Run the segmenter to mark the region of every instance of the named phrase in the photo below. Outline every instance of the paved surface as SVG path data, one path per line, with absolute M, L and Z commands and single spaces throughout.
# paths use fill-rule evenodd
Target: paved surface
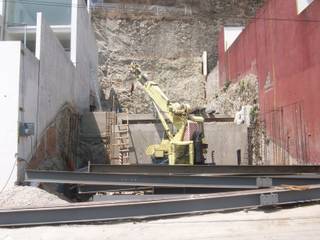
M 306 206 L 293 209 L 283 209 L 270 212 L 256 211 L 246 211 L 227 213 L 212 214 L 171 219 L 166 219 L 146 222 L 92 225 L 72 225 L 10 229 L 0 229 L 0 240 L 22 239 L 61 240 L 102 239 L 115 239 L 119 240 L 124 239 L 145 240 L 184 239 L 211 239 L 247 239 L 289 240 L 296 239 L 302 240 L 309 239 L 319 239 L 320 233 L 320 205 Z

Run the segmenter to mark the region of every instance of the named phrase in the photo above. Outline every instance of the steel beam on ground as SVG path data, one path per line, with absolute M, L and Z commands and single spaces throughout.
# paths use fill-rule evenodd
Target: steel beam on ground
M 135 173 L 158 174 L 222 174 L 242 174 L 265 175 L 294 174 L 305 173 L 320 173 L 320 165 L 313 165 L 275 166 L 251 166 L 247 165 L 235 166 L 223 166 L 219 165 L 215 166 L 211 165 L 197 166 L 187 166 L 177 165 L 175 166 L 163 165 L 107 165 L 91 164 L 89 167 L 89 172 L 116 173 Z
M 160 194 L 152 195 L 154 194 L 146 195 L 132 195 L 125 194 L 121 195 L 96 195 L 93 197 L 93 201 L 96 202 L 102 202 L 107 203 L 105 202 L 112 203 L 127 202 L 144 201 L 159 200 L 166 199 L 170 199 L 170 198 L 174 199 L 178 197 L 178 196 L 183 197 L 183 195 L 183 194 L 163 194 L 159 195 Z M 187 194 L 184 194 L 185 196 L 187 196 Z
M 79 195 L 80 194 L 91 194 L 100 193 L 115 192 L 128 193 L 132 192 L 134 195 L 134 192 L 140 192 L 142 191 L 146 193 L 150 193 L 159 195 L 172 194 L 200 194 L 207 193 L 226 192 L 243 190 L 247 190 L 245 189 L 241 189 L 237 188 L 235 189 L 229 188 L 223 189 L 225 188 L 193 188 L 187 187 L 189 188 L 183 187 L 185 188 L 179 187 L 145 187 L 115 186 L 93 185 L 81 185 L 77 187 Z
M 320 177 L 314 176 L 302 177 L 304 176 L 266 177 L 238 176 L 202 176 L 162 175 L 130 174 L 117 174 L 73 172 L 53 171 L 48 171 L 28 170 L 26 173 L 26 181 L 35 182 L 58 183 L 86 185 L 103 185 L 126 186 L 147 186 L 151 187 L 155 186 L 162 187 L 182 187 L 205 188 L 217 188 L 250 189 L 267 187 L 285 185 L 301 185 L 320 184 Z
M 285 189 L 267 189 L 242 191 L 227 193 L 214 194 L 192 195 L 168 199 L 144 201 L 133 202 L 109 203 L 103 203 L 78 204 L 65 207 L 56 207 L 32 209 L 0 210 L 0 227 L 52 224 L 94 222 L 98 222 L 112 220 L 119 220 L 140 219 L 153 217 L 172 216 L 196 213 L 205 213 L 233 209 L 239 209 L 257 207 L 271 205 L 278 205 L 291 203 L 316 201 L 320 201 L 320 185 L 305 186 L 299 190 Z
M 80 194 L 84 194 L 104 192 L 132 192 L 141 191 L 152 190 L 152 187 L 148 187 L 132 186 L 121 186 L 103 185 L 79 185 L 78 188 L 78 193 Z

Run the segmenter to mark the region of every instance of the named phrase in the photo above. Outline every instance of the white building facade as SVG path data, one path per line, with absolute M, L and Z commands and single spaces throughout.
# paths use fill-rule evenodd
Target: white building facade
M 63 105 L 70 104 L 79 114 L 90 110 L 90 98 L 97 90 L 97 49 L 93 30 L 91 26 L 89 8 L 84 0 L 58 0 L 51 2 L 44 0 L 28 1 L 22 0 L 14 1 L 0 1 L 0 27 L 1 31 L 0 52 L 0 77 L 1 81 L 0 94 L 0 111 L 3 115 L 0 119 L 0 191 L 5 187 L 13 185 L 24 171 L 19 173 L 19 161 L 29 162 L 43 133 L 53 120 Z

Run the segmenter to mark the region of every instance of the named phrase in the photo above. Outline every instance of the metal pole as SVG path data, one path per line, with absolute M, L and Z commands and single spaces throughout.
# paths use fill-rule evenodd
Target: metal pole
M 24 24 L 24 48 L 27 48 L 27 24 Z

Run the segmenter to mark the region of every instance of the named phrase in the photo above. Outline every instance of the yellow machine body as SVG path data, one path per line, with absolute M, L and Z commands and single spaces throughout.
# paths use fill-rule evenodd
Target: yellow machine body
M 159 118 L 165 130 L 166 138 L 162 139 L 161 143 L 148 146 L 146 150 L 146 154 L 154 159 L 167 159 L 169 165 L 175 165 L 180 164 L 187 165 L 191 165 L 195 164 L 195 142 L 191 139 L 185 139 L 186 131 L 188 125 L 193 124 L 198 130 L 201 130 L 201 144 L 205 146 L 204 139 L 203 126 L 204 120 L 202 116 L 195 116 L 189 113 L 192 111 L 188 104 L 176 103 L 171 103 L 170 101 L 162 91 L 157 83 L 150 81 L 144 76 L 142 74 L 138 66 L 132 63 L 131 67 L 131 71 L 135 76 L 145 91 L 151 98 L 153 102 Z M 171 130 L 167 122 L 168 120 L 174 128 Z

